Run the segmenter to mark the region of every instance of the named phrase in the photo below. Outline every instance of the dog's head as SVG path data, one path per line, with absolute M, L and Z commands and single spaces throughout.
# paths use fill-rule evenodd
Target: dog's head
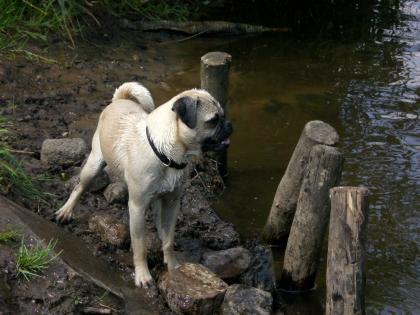
M 179 122 L 178 124 L 179 136 L 184 143 L 190 148 L 194 149 L 199 147 L 202 151 L 215 151 L 224 149 L 229 146 L 229 137 L 233 131 L 232 124 L 226 118 L 223 110 L 217 100 L 204 90 L 194 89 L 183 92 L 174 98 L 172 109 L 177 115 Z

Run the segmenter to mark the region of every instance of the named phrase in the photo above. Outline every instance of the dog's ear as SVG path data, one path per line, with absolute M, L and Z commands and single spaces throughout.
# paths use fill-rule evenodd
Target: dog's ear
M 177 113 L 182 122 L 192 129 L 195 128 L 197 121 L 197 111 L 198 101 L 188 96 L 187 96 L 180 98 L 176 101 L 175 101 L 173 105 L 172 110 Z

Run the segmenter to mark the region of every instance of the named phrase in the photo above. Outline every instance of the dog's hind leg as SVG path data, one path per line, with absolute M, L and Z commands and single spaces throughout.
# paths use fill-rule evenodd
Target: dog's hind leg
M 175 255 L 173 247 L 174 245 L 174 241 L 175 227 L 180 208 L 180 189 L 176 189 L 175 191 L 167 194 L 162 197 L 161 223 L 161 230 L 160 237 L 162 241 L 162 248 L 164 255 L 164 262 L 166 263 L 169 270 L 176 268 L 180 265 Z
M 65 204 L 55 213 L 57 220 L 63 222 L 67 221 L 71 218 L 74 207 L 76 206 L 82 194 L 87 188 L 92 179 L 104 168 L 105 164 L 102 153 L 100 147 L 98 131 L 97 133 L 96 131 L 92 141 L 92 149 L 86 163 L 83 167 L 80 174 L 80 179 L 79 183 L 75 186 L 69 198 Z

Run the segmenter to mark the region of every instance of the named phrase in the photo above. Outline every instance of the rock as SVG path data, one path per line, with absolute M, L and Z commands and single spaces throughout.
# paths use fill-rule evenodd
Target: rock
M 127 187 L 122 183 L 120 182 L 115 182 L 117 183 L 112 183 L 108 185 L 103 194 L 108 203 L 113 204 L 111 203 L 119 202 L 123 202 L 127 201 L 128 195 Z
M 69 138 L 61 139 L 47 139 L 42 143 L 41 154 L 41 161 L 42 161 L 51 165 L 56 164 L 63 166 L 68 166 L 77 165 L 81 164 L 85 157 L 88 149 L 86 142 L 82 139 L 78 138 L 67 139 Z
M 87 190 L 90 192 L 96 192 L 101 190 L 109 184 L 110 180 L 107 173 L 103 171 L 102 171 L 90 182 Z M 79 174 L 70 178 L 66 183 L 66 187 L 70 192 L 75 186 L 75 185 L 79 183 L 79 178 L 80 178 Z
M 89 229 L 94 232 L 98 233 L 103 241 L 113 245 L 119 246 L 119 247 L 126 243 L 128 239 L 129 233 L 128 227 L 124 224 L 120 223 L 111 216 L 106 214 L 98 214 L 92 216 L 89 220 Z
M 238 284 L 234 284 L 227 289 L 221 309 L 221 315 L 267 315 L 271 314 L 273 299 L 270 293 L 259 289 Z
M 273 263 L 273 258 L 271 250 L 268 246 L 261 245 L 257 245 L 251 249 L 251 260 L 249 268 L 240 277 L 240 283 L 267 291 L 274 291 L 275 287 L 275 277 Z
M 181 211 L 183 215 L 178 222 L 177 229 L 177 235 L 188 238 L 191 237 L 200 239 L 202 245 L 213 250 L 221 250 L 231 248 L 239 245 L 240 241 L 240 237 L 233 224 L 222 221 L 211 207 L 203 192 L 199 189 L 198 185 L 191 185 L 191 183 L 187 183 L 185 193 L 182 197 L 181 204 Z
M 242 247 L 236 247 L 225 250 L 210 252 L 203 254 L 203 265 L 205 266 L 215 273 L 215 274 L 223 279 L 236 278 L 245 271 L 249 267 L 250 261 L 250 254 L 248 250 Z
M 110 182 L 110 179 L 108 175 L 105 171 L 102 170 L 91 182 L 88 189 L 90 192 L 94 192 L 99 191 L 108 186 Z
M 204 227 L 199 235 L 200 238 L 206 246 L 212 249 L 216 250 L 220 250 L 230 248 L 236 246 L 240 243 L 240 237 L 233 224 L 223 221 L 213 212 L 211 213 L 215 216 L 215 220 L 210 216 L 206 216 L 202 217 L 199 221 L 200 226 Z M 214 223 L 209 223 L 214 220 Z M 212 219 L 209 221 L 206 219 Z
M 221 250 L 231 248 L 240 244 L 240 237 L 233 224 L 221 220 L 211 208 L 204 208 L 206 209 L 201 209 L 196 213 L 182 216 L 177 227 L 177 234 L 181 237 L 191 237 L 200 239 L 202 245 L 213 250 Z
M 160 278 L 158 286 L 160 291 L 165 298 L 171 310 L 177 314 L 214 314 L 218 309 L 222 301 L 227 288 L 227 284 L 213 273 L 202 265 L 189 263 L 185 263 L 178 268 L 169 272 L 165 272 Z

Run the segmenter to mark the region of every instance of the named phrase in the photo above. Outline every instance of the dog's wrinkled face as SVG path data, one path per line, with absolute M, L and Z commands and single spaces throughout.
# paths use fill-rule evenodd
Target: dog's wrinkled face
M 207 92 L 203 90 L 189 90 L 181 94 L 174 103 L 172 109 L 177 113 L 180 120 L 187 126 L 189 130 L 180 135 L 188 138 L 186 142 L 200 145 L 202 151 L 215 151 L 224 149 L 229 146 L 229 137 L 233 131 L 232 124 L 225 118 L 223 110 L 218 102 Z

